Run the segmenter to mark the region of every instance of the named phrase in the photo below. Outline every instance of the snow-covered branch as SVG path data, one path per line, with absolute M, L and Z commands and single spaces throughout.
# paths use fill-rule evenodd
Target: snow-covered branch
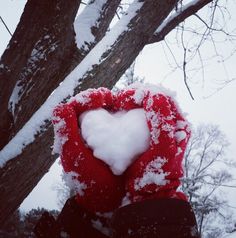
M 174 12 L 169 15 L 156 30 L 154 34 L 150 40 L 149 43 L 153 43 L 158 42 L 164 39 L 166 35 L 182 22 L 189 17 L 196 13 L 206 5 L 213 1 L 214 0 L 194 0 L 189 3 L 179 8 Z
M 110 23 L 121 0 L 96 0 L 94 1 L 90 1 L 82 12 L 76 19 L 74 23 L 74 27 L 76 35 L 76 42 L 78 49 L 82 51 L 82 53 L 89 51 L 94 44 L 100 40 L 104 35 L 107 30 Z

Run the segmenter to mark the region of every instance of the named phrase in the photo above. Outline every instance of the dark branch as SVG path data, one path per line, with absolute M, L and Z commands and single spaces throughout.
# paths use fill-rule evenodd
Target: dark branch
M 11 36 L 12 36 L 12 34 L 10 30 L 5 22 L 1 16 L 0 17 L 0 18 L 6 29 Z
M 167 34 L 171 31 L 187 18 L 196 13 L 202 8 L 209 3 L 213 1 L 214 0 L 200 0 L 195 3 L 195 4 L 185 8 L 183 7 L 181 11 L 181 9 L 175 14 L 177 15 L 172 18 L 171 16 L 168 21 L 168 18 L 165 26 L 154 34 L 149 41 L 149 43 L 155 43 L 163 40 Z
M 189 86 L 187 80 L 187 74 L 186 70 L 187 62 L 187 49 L 185 45 L 184 38 L 184 27 L 183 27 L 181 35 L 181 43 L 184 51 L 183 60 L 182 68 L 183 72 L 184 80 L 185 85 L 192 100 L 194 100 L 194 98 Z

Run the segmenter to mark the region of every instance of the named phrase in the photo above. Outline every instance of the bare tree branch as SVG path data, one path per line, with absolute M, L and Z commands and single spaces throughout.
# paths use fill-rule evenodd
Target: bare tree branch
M 184 79 L 184 82 L 189 94 L 192 99 L 193 101 L 194 99 L 194 98 L 189 86 L 187 80 L 187 74 L 186 70 L 187 62 L 187 49 L 185 45 L 184 40 L 183 30 L 182 29 L 181 39 L 181 43 L 184 51 L 183 58 L 183 63 L 182 67 Z
M 200 0 L 196 1 L 192 1 L 194 2 L 189 4 L 185 6 L 184 6 L 178 10 L 170 16 L 162 23 L 164 25 L 162 25 L 158 28 L 157 29 L 155 33 L 149 41 L 149 43 L 153 43 L 158 42 L 164 39 L 167 34 L 182 22 L 186 19 L 192 15 L 196 13 L 202 8 L 209 3 L 213 1 L 211 0 Z
M 5 22 L 1 16 L 0 15 L 0 19 L 8 32 L 10 35 L 11 37 L 12 35 L 12 34 L 10 30 Z

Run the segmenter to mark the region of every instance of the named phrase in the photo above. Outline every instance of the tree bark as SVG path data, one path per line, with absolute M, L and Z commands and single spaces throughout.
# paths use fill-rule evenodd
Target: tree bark
M 44 101 L 56 86 L 72 67 L 71 61 L 76 57 L 80 57 L 73 52 L 78 52 L 74 40 L 73 22 L 79 6 L 80 0 L 65 1 L 61 0 L 53 1 L 42 1 L 32 0 L 27 2 L 25 9 L 18 26 L 9 44 L 8 48 L 2 56 L 0 64 L 4 66 L 0 72 L 0 106 L 1 110 L 0 121 L 0 131 L 4 136 L 1 141 L 2 148 L 9 140 L 23 125 L 34 112 Z M 14 94 L 18 94 L 19 100 L 15 106 L 15 110 L 9 110 L 9 101 L 16 84 L 20 87 L 20 91 Z
M 30 0 L 26 5 L 25 9 L 18 27 L 10 42 L 8 49 L 3 54 L 0 64 L 4 65 L 0 72 L 0 108 L 4 109 L 0 116 L 0 131 L 3 136 L 0 145 L 0 149 L 16 134 L 42 104 L 52 92 L 66 76 L 70 72 L 73 70 L 92 48 L 104 35 L 112 19 L 119 4 L 120 0 L 108 0 L 106 4 L 102 7 L 101 15 L 97 22 L 96 26 L 92 26 L 92 31 L 95 37 L 95 41 L 90 46 L 88 51 L 79 51 L 75 43 L 75 36 L 73 23 L 81 0 L 74 0 L 69 2 L 61 0 L 53 1 L 42 1 Z M 10 105 L 9 100 L 12 94 L 18 94 L 18 100 L 14 105 Z M 19 91 L 13 89 L 21 87 Z

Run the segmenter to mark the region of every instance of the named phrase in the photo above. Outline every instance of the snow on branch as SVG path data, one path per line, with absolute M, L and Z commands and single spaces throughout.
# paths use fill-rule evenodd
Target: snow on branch
M 92 44 L 95 40 L 95 36 L 92 32 L 92 27 L 93 27 L 97 26 L 99 18 L 100 18 L 101 12 L 104 6 L 108 1 L 109 0 L 99 0 L 97 1 L 90 1 L 83 11 L 76 19 L 74 23 L 74 28 L 76 35 L 75 39 L 78 48 L 85 51 L 90 50 L 88 46 Z
M 129 25 L 131 21 L 136 15 L 138 11 L 142 6 L 144 2 L 139 2 L 138 0 L 134 0 L 127 11 L 127 12 L 117 23 L 106 35 L 89 53 L 83 60 L 64 80 L 55 90 L 49 97 L 46 101 L 34 114 L 30 119 L 24 126 L 15 136 L 0 152 L 0 167 L 3 167 L 7 161 L 14 158 L 18 155 L 21 154 L 24 148 L 35 140 L 35 136 L 45 129 L 46 121 L 51 120 L 53 108 L 61 102 L 74 94 L 74 89 L 82 83 L 83 79 L 88 72 L 92 70 L 93 66 L 98 64 L 102 62 L 104 53 L 108 51 L 112 47 L 119 37 L 121 35 L 126 31 L 129 30 Z
M 85 8 L 82 12 L 76 19 L 74 23 L 74 27 L 76 35 L 75 39 L 77 46 L 82 52 L 90 50 L 94 43 L 100 40 L 104 35 L 107 30 L 112 19 L 121 0 L 96 0 L 94 1 L 89 1 L 88 5 Z
M 158 42 L 164 39 L 167 34 L 182 22 L 190 16 L 196 13 L 202 8 L 209 3 L 213 1 L 211 0 L 194 0 L 185 5 L 183 6 L 182 6 L 173 13 L 170 14 L 162 23 L 157 29 L 154 34 L 152 38 L 150 39 L 149 43 L 153 43 Z

